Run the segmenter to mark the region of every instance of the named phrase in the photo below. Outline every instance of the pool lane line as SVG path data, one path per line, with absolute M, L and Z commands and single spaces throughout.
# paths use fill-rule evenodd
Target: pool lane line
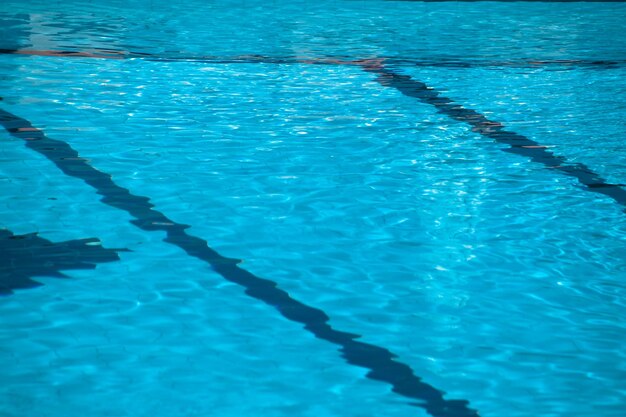
M 345 65 L 360 61 L 346 56 L 308 58 L 296 56 L 282 56 L 272 57 L 252 54 L 235 56 L 227 56 L 163 55 L 108 49 L 95 49 L 90 52 L 84 51 L 55 50 L 0 49 L 0 55 L 44 56 L 66 58 L 92 58 L 121 60 L 126 59 L 142 59 L 153 62 L 188 62 L 214 64 L 298 64 L 325 65 Z M 450 58 L 432 59 L 414 59 L 386 57 L 375 59 L 384 59 L 387 64 L 395 67 L 406 66 L 459 69 L 476 68 L 543 68 L 558 67 L 570 69 L 614 69 L 626 66 L 626 60 L 597 60 L 563 59 L 543 60 L 539 59 L 513 60 L 470 60 Z
M 588 191 L 608 196 L 621 205 L 626 207 L 626 191 L 623 184 L 611 184 L 584 164 L 580 163 L 570 163 L 565 157 L 556 155 L 545 146 L 523 135 L 505 129 L 503 124 L 490 120 L 482 114 L 474 110 L 466 108 L 424 83 L 394 71 L 384 64 L 384 60 L 369 60 L 360 64 L 363 70 L 377 76 L 376 81 L 384 87 L 392 88 L 406 96 L 414 98 L 425 104 L 431 105 L 439 112 L 457 121 L 465 123 L 472 127 L 472 131 L 501 144 L 510 145 L 501 151 L 525 157 L 532 161 L 576 179 Z
M 133 223 L 145 231 L 161 230 L 167 233 L 165 241 L 174 244 L 190 255 L 209 263 L 222 277 L 246 288 L 247 294 L 275 308 L 287 319 L 304 324 L 305 328 L 319 338 L 340 346 L 344 357 L 348 363 L 369 369 L 368 378 L 389 383 L 393 391 L 406 397 L 419 400 L 414 405 L 423 408 L 432 416 L 443 417 L 477 416 L 478 412 L 470 408 L 467 400 L 445 400 L 441 391 L 421 381 L 408 366 L 393 360 L 397 356 L 386 349 L 354 340 L 360 336 L 336 330 L 327 324 L 329 318 L 323 311 L 306 305 L 292 298 L 272 281 L 258 277 L 238 267 L 236 260 L 225 258 L 209 247 L 207 241 L 188 235 L 185 231 L 189 226 L 175 223 L 154 209 L 148 198 L 132 195 L 130 191 L 115 184 L 109 175 L 97 170 L 79 157 L 77 152 L 66 143 L 48 138 L 27 121 L 0 109 L 0 123 L 14 136 L 26 140 L 28 146 L 45 156 L 58 166 L 64 173 L 81 179 L 97 190 L 105 204 L 124 210 L 136 218 Z M 349 65 L 360 66 L 364 71 L 377 75 L 376 81 L 386 87 L 394 88 L 403 94 L 436 107 L 439 112 L 447 115 L 455 120 L 467 123 L 477 132 L 498 142 L 510 145 L 505 151 L 523 156 L 574 177 L 589 190 L 609 196 L 622 205 L 626 205 L 626 193 L 618 184 L 609 184 L 583 164 L 565 164 L 567 159 L 555 155 L 538 143 L 517 133 L 505 131 L 502 124 L 488 120 L 485 116 L 473 110 L 464 108 L 425 84 L 391 70 L 384 65 L 385 59 L 348 60 L 334 59 L 302 60 L 293 63 L 310 64 Z M 264 63 L 263 57 L 246 58 L 251 63 Z M 42 140 L 52 146 L 39 146 Z M 57 160 L 58 154 L 67 155 Z
M 207 241 L 187 233 L 188 225 L 177 223 L 156 209 L 147 197 L 135 195 L 114 182 L 111 175 L 95 168 L 66 142 L 47 137 L 43 131 L 34 127 L 29 121 L 4 110 L 0 109 L 0 123 L 11 135 L 24 141 L 27 147 L 45 157 L 59 168 L 64 174 L 81 180 L 95 189 L 103 203 L 126 212 L 136 219 L 130 222 L 144 231 L 160 231 L 166 234 L 164 241 L 178 247 L 188 254 L 210 265 L 212 269 L 226 280 L 245 288 L 245 293 L 273 308 L 286 319 L 300 324 L 317 338 L 339 346 L 342 356 L 348 364 L 368 369 L 367 378 L 389 384 L 394 392 L 411 400 L 409 404 L 423 409 L 433 417 L 479 417 L 478 412 L 470 407 L 468 400 L 449 400 L 444 398 L 444 392 L 423 381 L 409 366 L 396 360 L 397 356 L 386 348 L 355 340 L 362 336 L 335 329 L 329 324 L 330 318 L 323 310 L 308 305 L 292 297 L 275 282 L 255 275 L 239 266 L 239 260 L 225 257 L 209 246 Z

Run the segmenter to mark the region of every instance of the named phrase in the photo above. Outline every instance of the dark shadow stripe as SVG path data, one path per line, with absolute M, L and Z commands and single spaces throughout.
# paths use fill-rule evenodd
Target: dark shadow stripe
M 32 50 L 0 49 L 0 54 L 73 58 L 131 59 L 143 59 L 154 62 L 188 62 L 209 64 L 292 64 L 327 65 L 346 65 L 360 62 L 349 56 L 332 56 L 312 58 L 293 56 L 276 56 L 272 57 L 260 55 L 224 56 L 213 56 L 165 54 L 155 55 L 145 53 L 116 50 L 106 50 L 100 49 L 93 52 L 60 50 L 56 51 Z M 626 60 L 556 59 L 526 59 L 508 60 L 449 58 L 418 59 L 397 57 L 377 57 L 387 64 L 395 67 L 402 66 L 409 66 L 460 69 L 475 68 L 532 68 L 577 69 L 609 69 L 626 67 Z
M 507 131 L 501 123 L 492 121 L 476 111 L 466 108 L 441 94 L 431 87 L 406 75 L 400 74 L 386 67 L 380 62 L 372 61 L 361 66 L 365 71 L 377 75 L 376 79 L 381 85 L 395 89 L 404 95 L 415 98 L 421 102 L 435 107 L 439 112 L 453 119 L 470 125 L 473 131 L 497 142 L 511 146 L 503 151 L 526 157 L 533 161 L 577 179 L 589 191 L 609 196 L 621 205 L 626 206 L 626 190 L 622 189 L 623 184 L 609 184 L 598 174 L 582 163 L 569 163 L 565 157 L 555 155 L 544 146 L 529 138 L 511 131 Z
M 10 295 L 16 290 L 32 288 L 44 285 L 32 278 L 43 277 L 68 278 L 60 271 L 78 269 L 95 269 L 98 263 L 119 261 L 118 253 L 127 249 L 107 249 L 100 246 L 100 241 L 96 238 L 91 238 L 57 242 L 52 242 L 33 233 L 22 235 L 16 235 L 5 229 L 0 229 L 0 295 Z
M 368 369 L 367 378 L 391 384 L 393 392 L 413 400 L 409 404 L 422 408 L 433 417 L 477 417 L 479 412 L 470 408 L 467 400 L 446 400 L 443 392 L 422 381 L 409 366 L 395 360 L 396 355 L 384 348 L 355 340 L 362 336 L 334 329 L 328 323 L 330 318 L 324 311 L 307 305 L 293 298 L 273 281 L 258 277 L 238 266 L 239 260 L 224 257 L 208 246 L 208 242 L 200 238 L 187 234 L 188 225 L 177 223 L 155 209 L 147 197 L 134 195 L 128 190 L 116 184 L 110 175 L 94 168 L 71 147 L 68 143 L 50 138 L 26 120 L 0 109 L 0 123 L 12 136 L 24 140 L 27 147 L 41 154 L 53 163 L 65 174 L 82 180 L 96 190 L 102 197 L 101 202 L 124 211 L 134 217 L 133 224 L 145 231 L 161 231 L 166 233 L 165 241 L 178 247 L 190 255 L 207 263 L 226 280 L 244 287 L 246 294 L 274 308 L 286 319 L 302 324 L 304 328 L 318 338 L 339 346 L 343 357 L 349 364 Z

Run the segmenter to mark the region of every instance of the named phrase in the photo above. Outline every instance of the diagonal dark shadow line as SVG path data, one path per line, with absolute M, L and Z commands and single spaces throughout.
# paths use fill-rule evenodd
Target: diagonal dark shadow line
M 188 225 L 177 223 L 155 209 L 149 198 L 132 194 L 129 190 L 116 184 L 110 175 L 95 168 L 66 142 L 49 138 L 41 130 L 34 128 L 30 122 L 4 110 L 0 110 L 0 123 L 12 136 L 24 140 L 27 147 L 47 158 L 67 175 L 80 179 L 95 189 L 102 197 L 101 202 L 124 211 L 134 217 L 133 224 L 145 231 L 161 231 L 166 233 L 165 241 L 178 247 L 190 255 L 207 263 L 226 280 L 244 287 L 246 294 L 272 307 L 286 319 L 302 324 L 304 328 L 316 337 L 336 345 L 347 363 L 367 369 L 367 378 L 387 383 L 392 386 L 392 391 L 411 400 L 410 404 L 421 408 L 434 417 L 478 417 L 478 412 L 470 407 L 467 400 L 449 400 L 444 398 L 444 392 L 430 385 L 417 376 L 409 366 L 396 360 L 397 356 L 386 348 L 355 340 L 362 336 L 335 329 L 329 324 L 330 318 L 324 311 L 310 306 L 292 297 L 285 291 L 279 288 L 276 282 L 257 276 L 238 266 L 238 260 L 225 257 L 208 246 L 208 242 L 187 233 Z
M 621 205 L 626 207 L 626 190 L 622 188 L 625 184 L 611 184 L 584 164 L 580 163 L 569 163 L 565 157 L 556 155 L 545 146 L 525 136 L 511 131 L 507 131 L 501 123 L 489 120 L 483 115 L 473 110 L 466 108 L 441 94 L 436 90 L 422 82 L 413 79 L 407 75 L 400 74 L 383 65 L 380 61 L 373 60 L 360 65 L 364 71 L 377 75 L 376 81 L 386 87 L 393 88 L 406 96 L 413 97 L 421 102 L 435 107 L 439 112 L 457 121 L 466 123 L 471 126 L 473 131 L 498 143 L 510 145 L 502 151 L 528 158 L 532 161 L 576 179 L 588 191 L 605 195 L 611 198 Z

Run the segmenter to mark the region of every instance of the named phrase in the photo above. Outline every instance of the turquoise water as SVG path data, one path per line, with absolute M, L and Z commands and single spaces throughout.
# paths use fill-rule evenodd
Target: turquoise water
M 448 409 L 436 415 L 459 417 L 477 409 L 481 416 L 622 416 L 626 405 L 626 354 L 623 348 L 626 287 L 626 218 L 623 204 L 553 167 L 525 155 L 505 151 L 510 147 L 422 99 L 406 95 L 354 60 L 383 58 L 384 69 L 405 76 L 539 144 L 572 166 L 579 163 L 609 184 L 626 184 L 625 124 L 626 98 L 626 3 L 435 2 L 349 1 L 305 2 L 67 2 L 8 1 L 0 5 L 0 50 L 125 51 L 125 60 L 0 53 L 0 110 L 26 121 L 47 138 L 70 145 L 83 159 L 68 157 L 45 140 L 29 141 L 3 128 L 0 132 L 0 248 L 26 245 L 2 256 L 1 279 L 13 280 L 30 261 L 36 271 L 28 273 L 43 286 L 16 289 L 0 298 L 0 417 L 89 415 L 96 416 L 371 416 L 435 415 L 432 408 L 396 391 L 384 380 L 374 378 L 332 344 L 269 301 L 272 290 L 250 295 L 219 264 L 188 255 L 167 231 L 180 224 L 223 256 L 241 261 L 238 269 L 272 281 L 293 299 L 326 313 L 332 328 L 359 336 L 358 341 L 386 349 L 445 399 L 469 401 L 464 411 Z M 82 259 L 79 249 L 42 259 L 37 256 L 66 241 L 108 253 L 75 268 L 60 268 L 65 280 L 51 273 L 62 258 Z M 107 175 L 130 195 L 148 197 L 155 208 L 149 213 L 139 198 L 118 199 L 118 190 L 100 180 Z M 48 243 L 30 248 L 31 232 Z M 141 216 L 162 213 L 146 227 Z

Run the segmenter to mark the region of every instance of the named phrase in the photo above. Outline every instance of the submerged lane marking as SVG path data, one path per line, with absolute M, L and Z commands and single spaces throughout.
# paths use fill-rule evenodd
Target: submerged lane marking
M 53 163 L 65 174 L 80 179 L 95 189 L 102 197 L 101 202 L 126 212 L 136 219 L 131 222 L 144 231 L 163 231 L 166 235 L 164 241 L 175 245 L 190 255 L 207 263 L 226 280 L 244 287 L 246 294 L 272 307 L 287 320 L 303 324 L 305 329 L 318 338 L 339 346 L 343 357 L 349 364 L 368 369 L 367 378 L 390 384 L 394 392 L 412 400 L 409 404 L 422 408 L 433 417 L 479 417 L 478 412 L 470 407 L 468 400 L 445 400 L 443 392 L 422 381 L 408 365 L 394 360 L 398 356 L 385 348 L 355 340 L 362 336 L 334 329 L 329 323 L 330 318 L 324 311 L 305 304 L 293 298 L 285 291 L 279 288 L 277 283 L 268 279 L 258 277 L 237 265 L 239 260 L 224 257 L 209 246 L 206 240 L 187 234 L 188 225 L 177 223 L 155 209 L 149 198 L 132 194 L 129 190 L 116 184 L 110 175 L 95 168 L 66 142 L 49 138 L 40 130 L 24 119 L 0 109 L 0 123 L 12 136 L 24 140 L 27 147 L 41 154 Z
M 154 208 L 148 198 L 134 195 L 113 182 L 110 175 L 99 171 L 80 158 L 77 152 L 64 142 L 48 138 L 27 121 L 0 109 L 0 123 L 14 136 L 27 141 L 27 146 L 45 156 L 66 174 L 81 179 L 96 189 L 105 204 L 124 210 L 136 218 L 132 223 L 146 231 L 160 230 L 166 232 L 165 241 L 177 246 L 190 255 L 207 262 L 223 278 L 246 288 L 246 294 L 273 307 L 285 318 L 303 324 L 305 329 L 318 338 L 340 346 L 343 356 L 349 364 L 369 369 L 368 378 L 385 382 L 392 386 L 392 391 L 419 402 L 410 404 L 423 408 L 434 417 L 457 417 L 478 416 L 478 412 L 470 408 L 467 400 L 445 400 L 441 391 L 421 381 L 408 366 L 394 360 L 396 356 L 387 349 L 354 340 L 361 336 L 333 329 L 328 323 L 329 319 L 326 313 L 292 298 L 273 281 L 258 277 L 237 266 L 238 261 L 224 257 L 209 247 L 207 242 L 186 233 L 187 225 L 175 223 Z M 619 185 L 609 184 L 583 164 L 572 164 L 564 166 L 566 159 L 555 155 L 538 143 L 517 133 L 505 131 L 502 124 L 488 120 L 484 115 L 453 102 L 425 84 L 395 72 L 382 65 L 385 59 L 350 60 L 339 59 L 273 58 L 254 55 L 228 58 L 210 57 L 201 60 L 216 63 L 261 63 L 284 64 L 350 65 L 361 67 L 364 71 L 378 75 L 377 81 L 384 86 L 394 88 L 403 94 L 434 106 L 441 112 L 455 120 L 467 123 L 477 132 L 498 142 L 510 145 L 505 151 L 523 156 L 574 177 L 589 190 L 609 196 L 622 205 L 626 205 L 626 192 Z M 123 59 L 128 58 L 143 58 L 154 61 L 198 61 L 193 58 L 161 58 L 143 54 L 120 54 L 116 51 L 101 53 L 70 53 L 55 51 L 43 51 L 32 55 Z M 604 68 L 616 64 L 599 61 L 590 63 Z M 17 52 L 0 49 L 0 54 Z M 554 62 L 560 65 L 573 62 Z
M 440 112 L 455 120 L 469 124 L 474 131 L 497 142 L 509 145 L 504 151 L 525 157 L 575 178 L 590 191 L 608 196 L 623 206 L 626 206 L 626 191 L 622 188 L 625 184 L 611 184 L 584 164 L 568 162 L 566 158 L 550 152 L 547 147 L 523 135 L 505 130 L 501 123 L 489 120 L 483 115 L 473 110 L 466 108 L 441 94 L 431 87 L 406 75 L 400 74 L 390 69 L 387 64 L 426 66 L 437 66 L 437 62 L 406 61 L 389 58 L 374 58 L 359 60 L 339 58 L 331 58 L 269 57 L 261 55 L 246 55 L 230 57 L 162 57 L 148 54 L 116 50 L 94 50 L 94 52 L 68 51 L 51 51 L 0 49 L 0 54 L 14 54 L 65 57 L 107 58 L 112 59 L 141 58 L 157 62 L 205 62 L 217 64 L 226 64 L 243 63 L 333 65 L 360 66 L 364 71 L 378 75 L 377 81 L 384 86 L 394 88 L 404 95 L 415 98 L 426 104 L 432 105 Z M 614 68 L 626 63 L 626 61 L 605 61 L 558 60 L 554 61 L 520 61 L 526 65 L 549 65 L 583 66 L 605 68 Z M 453 67 L 460 64 L 456 61 L 446 61 L 445 66 Z M 488 67 L 497 63 L 487 63 Z
M 548 150 L 547 147 L 525 136 L 511 131 L 507 131 L 501 123 L 489 120 L 483 115 L 473 110 L 466 108 L 441 94 L 436 90 L 422 82 L 413 79 L 409 76 L 400 74 L 386 67 L 381 60 L 371 60 L 360 65 L 364 71 L 377 75 L 376 81 L 386 87 L 394 88 L 404 95 L 418 99 L 420 102 L 434 106 L 439 112 L 455 120 L 469 124 L 474 132 L 497 142 L 511 146 L 502 151 L 526 157 L 533 161 L 577 179 L 580 184 L 584 185 L 586 190 L 608 196 L 623 206 L 626 206 L 626 190 L 622 189 L 623 184 L 610 184 L 598 174 L 582 163 L 569 163 L 565 157 L 556 155 Z

